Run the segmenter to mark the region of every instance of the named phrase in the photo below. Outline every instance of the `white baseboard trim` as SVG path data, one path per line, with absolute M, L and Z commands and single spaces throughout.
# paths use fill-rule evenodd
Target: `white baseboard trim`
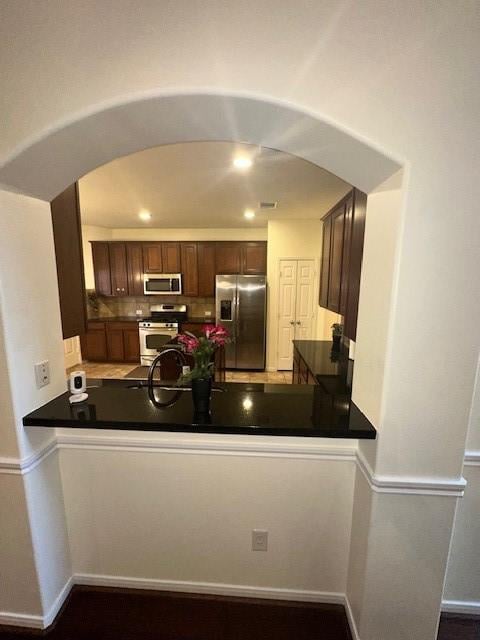
M 43 618 L 43 628 L 49 627 L 54 621 L 56 617 L 60 611 L 70 592 L 74 584 L 74 578 L 72 575 L 67 581 L 48 611 Z
M 0 473 L 10 475 L 23 475 L 33 470 L 52 453 L 57 450 L 58 447 L 56 439 L 55 439 L 48 442 L 43 448 L 28 456 L 22 459 L 21 458 L 5 457 L 0 458 Z
M 480 616 L 480 601 L 465 601 L 447 600 L 443 600 L 441 610 L 446 613 L 454 613 L 472 615 Z
M 467 466 L 480 466 L 480 451 L 474 450 L 466 450 L 465 452 L 464 465 Z
M 75 574 L 74 579 L 75 584 L 96 586 L 167 591 L 185 593 L 217 595 L 222 596 L 233 596 L 253 598 L 270 599 L 335 604 L 344 604 L 345 598 L 343 593 L 268 587 L 260 587 L 220 583 L 185 581 L 140 578 L 93 574 Z
M 344 597 L 344 605 L 346 614 L 353 640 L 360 640 L 360 637 L 351 606 L 349 599 L 346 594 Z
M 0 626 L 8 626 L 29 628 L 36 629 L 43 629 L 44 627 L 43 617 L 39 615 L 35 615 L 0 611 Z

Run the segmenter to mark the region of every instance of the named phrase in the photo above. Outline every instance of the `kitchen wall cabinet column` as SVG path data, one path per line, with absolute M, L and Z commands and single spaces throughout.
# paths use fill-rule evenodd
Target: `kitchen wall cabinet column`
M 124 296 L 128 295 L 127 257 L 125 244 L 121 243 L 110 243 L 109 246 L 111 277 L 112 295 L 117 296 Z
M 83 253 L 82 244 L 80 212 L 78 197 L 78 187 L 76 183 L 69 187 L 51 202 L 51 211 L 60 305 L 63 337 L 65 339 L 84 334 L 86 330 L 86 310 Z
M 242 251 L 241 255 L 242 259 L 242 273 L 248 275 L 261 275 L 266 273 L 266 263 L 267 259 L 266 242 L 244 242 L 241 247 Z
M 97 295 L 112 296 L 111 274 L 110 263 L 109 245 L 105 242 L 92 242 L 92 255 L 94 271 L 95 289 Z
M 197 242 L 198 266 L 198 295 L 201 297 L 211 297 L 215 296 L 215 278 L 216 274 L 215 263 L 215 243 L 211 242 Z
M 181 243 L 181 260 L 183 280 L 183 295 L 188 296 L 198 296 L 198 283 L 199 279 L 198 274 L 198 266 L 197 243 Z
M 145 243 L 143 245 L 143 259 L 144 273 L 163 273 L 162 252 L 162 247 L 161 243 L 152 243 L 151 244 Z
M 127 268 L 128 286 L 128 294 L 131 296 L 144 296 L 143 275 L 143 258 L 142 245 L 139 243 L 128 242 L 125 243 L 126 249 Z
M 181 273 L 181 260 L 180 243 L 176 242 L 162 242 L 162 255 L 163 273 Z
M 354 188 L 351 193 L 341 200 L 323 219 L 323 239 L 321 275 L 319 298 L 319 305 L 344 316 L 344 335 L 348 338 L 355 340 L 358 309 L 359 293 L 365 224 L 365 218 L 367 195 Z
M 217 274 L 222 274 L 235 275 L 241 273 L 241 251 L 240 244 L 236 242 L 217 242 L 215 249 L 216 271 Z

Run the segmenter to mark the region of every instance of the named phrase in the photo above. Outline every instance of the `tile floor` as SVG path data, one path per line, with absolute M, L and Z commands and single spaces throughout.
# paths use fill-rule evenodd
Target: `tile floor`
M 88 378 L 123 378 L 139 365 L 125 363 L 96 363 L 84 362 L 67 369 L 67 375 L 72 371 L 80 369 L 85 370 Z M 280 384 L 292 384 L 292 373 L 288 371 L 265 372 L 253 371 L 226 371 L 226 382 L 236 382 Z

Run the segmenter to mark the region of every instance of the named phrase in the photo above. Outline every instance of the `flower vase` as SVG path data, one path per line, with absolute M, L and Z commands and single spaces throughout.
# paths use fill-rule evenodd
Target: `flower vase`
M 210 410 L 210 402 L 212 383 L 212 377 L 207 378 L 193 378 L 191 381 L 192 395 L 195 414 L 202 415 L 208 414 Z

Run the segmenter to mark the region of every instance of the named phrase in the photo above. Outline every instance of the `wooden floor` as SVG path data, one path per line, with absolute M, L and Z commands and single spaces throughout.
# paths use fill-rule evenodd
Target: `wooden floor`
M 124 363 L 103 363 L 83 362 L 67 369 L 67 375 L 72 371 L 80 369 L 85 370 L 87 377 L 92 379 L 103 378 L 123 378 L 130 372 L 138 366 L 138 364 Z M 237 382 L 279 384 L 292 384 L 292 373 L 288 371 L 262 372 L 255 371 L 226 371 L 226 382 Z
M 352 640 L 343 606 L 192 595 L 133 590 L 75 587 L 54 625 L 46 632 L 0 628 L 0 640 L 18 640 L 43 636 L 49 640 Z M 443 617 L 438 640 L 478 640 L 480 632 L 480 620 Z

